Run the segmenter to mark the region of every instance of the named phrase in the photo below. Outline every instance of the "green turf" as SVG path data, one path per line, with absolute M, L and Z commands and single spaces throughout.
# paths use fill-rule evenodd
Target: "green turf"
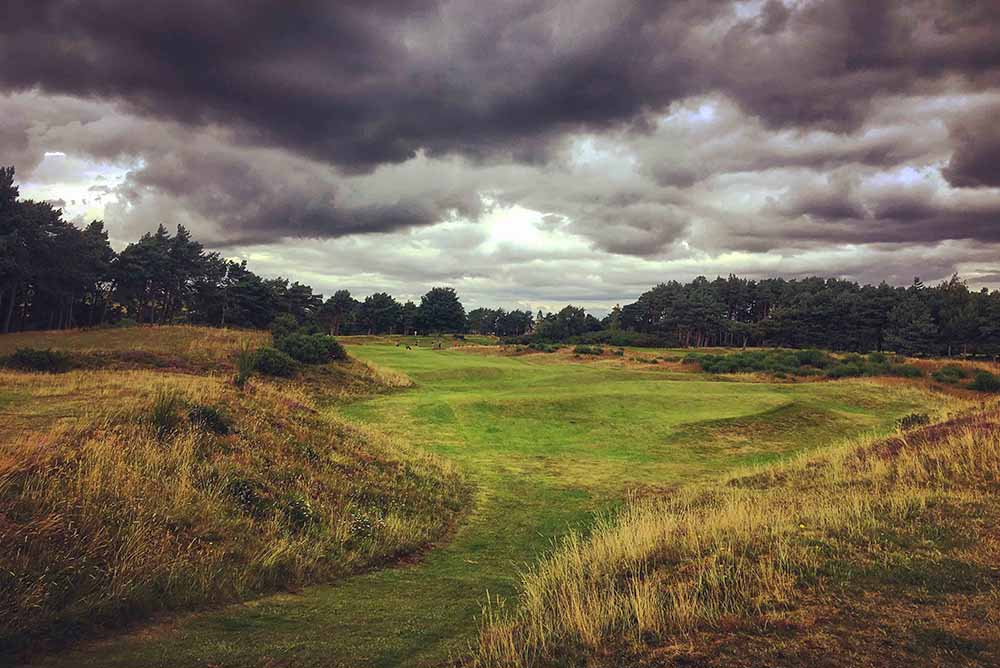
M 927 396 L 915 390 L 889 390 L 869 380 L 790 384 L 728 382 L 697 374 L 677 374 L 598 363 L 576 363 L 554 355 L 509 357 L 461 351 L 365 344 L 350 347 L 355 356 L 408 374 L 417 385 L 407 390 L 333 408 L 352 419 L 400 436 L 456 462 L 477 486 L 476 504 L 448 543 L 429 552 L 420 563 L 353 577 L 339 583 L 187 617 L 163 629 L 132 635 L 52 658 L 43 665 L 160 666 L 432 666 L 461 653 L 474 638 L 477 615 L 486 595 L 512 596 L 519 570 L 545 553 L 569 527 L 587 528 L 595 511 L 611 508 L 633 487 L 667 487 L 736 466 L 767 461 L 852 434 L 891 426 L 895 418 L 920 406 Z

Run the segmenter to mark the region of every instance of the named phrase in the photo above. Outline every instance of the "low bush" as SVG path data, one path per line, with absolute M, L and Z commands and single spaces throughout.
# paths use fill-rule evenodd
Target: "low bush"
M 600 346 L 576 345 L 572 351 L 577 355 L 593 355 L 595 356 L 602 355 L 604 351 Z
M 958 365 L 952 364 L 948 364 L 933 372 L 931 377 L 936 381 L 948 384 L 956 384 L 969 376 L 969 372 L 964 368 Z
M 655 335 L 623 330 L 600 330 L 571 337 L 570 342 L 587 345 L 601 344 L 613 347 L 669 347 L 676 344 L 676 341 Z
M 905 364 L 891 364 L 886 366 L 886 375 L 898 376 L 906 378 L 918 378 L 923 376 L 924 372 L 917 366 Z
M 207 405 L 197 404 L 189 408 L 187 415 L 190 422 L 205 431 L 218 435 L 228 435 L 232 432 L 231 420 L 223 411 L 216 407 Z
M 737 353 L 716 355 L 695 353 L 687 355 L 682 361 L 686 363 L 697 363 L 708 373 L 742 373 L 759 372 L 790 375 L 813 375 L 817 368 L 827 368 L 833 364 L 833 359 L 827 354 L 820 351 L 793 351 L 771 350 L 769 351 L 746 351 Z
M 910 414 L 898 419 L 896 423 L 898 429 L 906 431 L 922 426 L 928 425 L 930 422 L 930 416 L 925 413 L 912 413 Z
M 666 348 L 677 345 L 676 340 L 651 334 L 622 330 L 599 330 L 557 340 L 542 337 L 536 334 L 528 334 L 510 337 L 504 337 L 501 342 L 508 345 L 520 344 L 522 345 L 564 343 L 594 346 Z
M 794 355 L 800 366 L 810 366 L 821 369 L 831 366 L 834 362 L 830 355 L 819 350 L 812 349 L 796 351 Z
M 277 347 L 281 340 L 299 330 L 299 324 L 296 318 L 290 314 L 286 313 L 277 316 L 271 323 L 269 328 L 271 332 L 273 342 Z
M 827 370 L 826 376 L 834 379 L 852 377 L 859 377 L 872 374 L 868 373 L 869 369 L 862 364 L 857 362 L 847 362 L 839 364 Z
M 293 333 L 281 339 L 277 344 L 277 348 L 298 362 L 305 364 L 323 364 L 331 361 L 347 359 L 347 355 L 343 346 L 332 337 L 324 334 L 313 334 Z
M 281 506 L 281 510 L 288 525 L 295 531 L 301 531 L 317 521 L 318 517 L 308 496 L 301 493 L 295 493 L 286 498 Z
M 877 365 L 884 365 L 889 363 L 888 357 L 885 353 L 879 352 L 872 352 L 867 356 L 870 363 Z
M 63 351 L 48 349 L 19 348 L 12 354 L 6 358 L 5 365 L 10 368 L 25 371 L 56 373 L 62 373 L 71 370 L 74 366 L 72 358 L 69 354 Z
M 972 383 L 970 387 L 975 390 L 983 392 L 1000 392 L 1000 377 L 987 371 L 980 370 L 976 372 Z
M 259 519 L 265 515 L 269 504 L 266 498 L 264 485 L 256 481 L 236 476 L 227 483 L 226 489 L 230 497 L 241 511 L 251 517 Z
M 269 347 L 264 347 L 257 350 L 254 357 L 254 369 L 260 373 L 271 376 L 288 378 L 294 376 L 298 369 L 298 364 L 293 358 L 283 351 Z
M 559 347 L 558 345 L 540 342 L 535 342 L 528 345 L 528 348 L 539 352 L 548 353 L 553 353 L 558 351 Z
M 819 350 L 786 351 L 782 350 L 758 350 L 726 354 L 714 354 L 692 353 L 683 358 L 683 363 L 698 364 L 705 372 L 718 374 L 729 373 L 768 373 L 780 378 L 791 376 L 811 376 L 823 373 L 831 379 L 854 377 L 891 375 L 912 378 L 920 377 L 924 374 L 918 367 L 892 361 L 883 353 L 873 353 L 867 356 L 851 354 L 838 358 Z

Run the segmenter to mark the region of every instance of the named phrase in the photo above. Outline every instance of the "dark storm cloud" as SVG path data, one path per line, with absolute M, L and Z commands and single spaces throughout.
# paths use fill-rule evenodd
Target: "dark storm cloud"
M 486 3 L 403 1 L 387 2 L 263 1 L 236 3 L 39 0 L 7 8 L 0 45 L 0 61 L 19 65 L 1 69 L 0 82 L 7 88 L 41 87 L 45 91 L 122 100 L 135 111 L 191 124 L 215 123 L 234 127 L 246 140 L 275 143 L 350 168 L 367 169 L 380 163 L 405 161 L 422 148 L 434 153 L 456 151 L 475 156 L 502 152 L 528 162 L 542 158 L 549 132 L 584 125 L 599 126 L 629 118 L 648 107 L 661 106 L 691 88 L 691 63 L 662 46 L 683 43 L 686 29 L 712 16 L 711 3 L 636 3 L 626 12 L 614 4 Z
M 943 174 L 952 185 L 958 187 L 1000 187 L 1000 124 L 997 119 L 1000 114 L 1000 104 L 993 108 L 983 110 L 969 117 L 956 121 L 951 129 L 954 140 L 954 153 Z
M 899 183 L 867 185 L 834 175 L 826 186 L 798 188 L 781 201 L 772 203 L 769 209 L 796 221 L 796 226 L 775 226 L 772 231 L 787 239 L 808 239 L 858 243 L 904 242 L 931 243 L 953 239 L 965 239 L 988 243 L 1000 243 L 1000 199 L 986 194 L 958 191 L 944 196 L 931 182 Z
M 398 195 L 388 198 L 366 199 L 348 191 L 334 174 L 320 166 L 268 152 L 247 153 L 215 146 L 210 150 L 193 146 L 176 145 L 170 153 L 131 173 L 118 192 L 124 202 L 140 205 L 148 196 L 163 209 L 178 209 L 191 212 L 215 225 L 214 241 L 217 246 L 263 242 L 282 237 L 307 238 L 325 238 L 357 234 L 382 233 L 430 225 L 459 215 L 473 219 L 481 213 L 481 200 L 471 191 L 451 191 L 447 187 L 422 192 L 417 196 Z
M 735 99 L 748 111 L 762 117 L 771 127 L 816 126 L 841 130 L 859 126 L 870 111 L 873 102 L 881 95 L 946 85 L 946 76 L 959 74 L 969 83 L 996 85 L 1000 58 L 1000 5 L 990 0 L 975 2 L 932 0 L 902 3 L 883 0 L 856 2 L 839 0 L 802 3 L 786 17 L 770 3 L 759 20 L 740 23 L 727 33 L 712 71 L 713 85 Z
M 544 160 L 552 137 L 572 129 L 598 129 L 633 120 L 691 94 L 719 89 L 771 125 L 857 126 L 876 95 L 909 89 L 951 73 L 971 79 L 994 76 L 1000 53 L 995 2 L 814 2 L 790 9 L 771 1 L 758 16 L 739 21 L 730 3 L 700 0 L 621 3 L 608 0 L 498 3 L 401 0 L 380 3 L 258 0 L 236 3 L 183 0 L 137 3 L 126 0 L 38 0 L 7 7 L 0 47 L 0 61 L 17 65 L 0 69 L 0 84 L 9 89 L 38 86 L 47 91 L 122 100 L 135 111 L 190 124 L 217 123 L 236 129 L 246 141 L 274 143 L 354 170 L 409 159 L 421 148 L 432 154 L 455 151 L 473 157 L 504 155 L 525 163 Z

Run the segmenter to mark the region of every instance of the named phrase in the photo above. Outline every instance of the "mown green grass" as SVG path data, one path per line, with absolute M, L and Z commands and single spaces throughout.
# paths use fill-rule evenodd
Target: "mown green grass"
M 475 638 L 478 614 L 487 595 L 513 596 L 519 572 L 551 548 L 554 540 L 572 528 L 587 530 L 596 512 L 613 508 L 632 490 L 644 492 L 666 488 L 743 465 L 770 460 L 862 432 L 890 429 L 897 417 L 934 401 L 926 392 L 907 385 L 885 386 L 874 380 L 794 384 L 719 381 L 699 374 L 675 374 L 594 363 L 577 363 L 544 355 L 513 357 L 366 343 L 352 346 L 350 352 L 365 361 L 406 373 L 416 384 L 411 389 L 330 408 L 353 421 L 406 439 L 456 462 L 477 486 L 475 506 L 447 544 L 429 551 L 422 562 L 354 577 L 342 582 L 185 618 L 166 628 L 110 641 L 48 660 L 41 665 L 162 666 L 431 666 L 464 653 Z

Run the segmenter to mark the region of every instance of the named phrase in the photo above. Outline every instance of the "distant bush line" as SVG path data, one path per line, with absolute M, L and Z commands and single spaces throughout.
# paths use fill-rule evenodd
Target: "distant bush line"
M 903 357 L 876 352 L 867 355 L 851 354 L 839 357 L 817 350 L 754 350 L 721 355 L 700 353 L 690 353 L 682 361 L 689 364 L 697 364 L 705 372 L 715 374 L 760 372 L 780 377 L 824 376 L 831 379 L 854 377 L 893 376 L 908 378 L 919 378 L 924 376 L 924 371 L 915 365 L 907 364 Z M 984 370 L 976 370 L 973 381 L 965 386 L 971 389 L 986 392 L 1000 392 L 1000 377 Z M 932 373 L 932 378 L 939 382 L 956 384 L 973 374 L 969 371 L 956 365 L 946 365 Z

